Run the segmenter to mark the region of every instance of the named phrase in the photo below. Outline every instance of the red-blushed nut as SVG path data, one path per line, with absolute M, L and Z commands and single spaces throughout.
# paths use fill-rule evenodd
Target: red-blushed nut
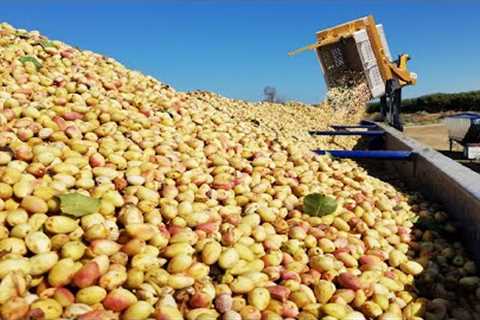
M 77 320 L 108 320 L 115 319 L 115 315 L 110 311 L 100 310 L 94 310 L 89 312 L 88 312 L 79 316 Z
M 65 112 L 63 115 L 63 119 L 71 121 L 81 119 L 83 118 L 83 114 L 77 112 L 73 112 L 74 111 L 70 112 Z
M 283 256 L 282 263 L 284 266 L 289 266 L 287 265 L 294 261 L 293 257 L 289 254 L 285 252 L 283 252 Z
M 211 302 L 209 295 L 205 294 L 207 293 L 198 292 L 194 294 L 193 294 L 189 302 L 190 306 L 194 308 L 204 308 L 209 306 Z
M 75 297 L 72 292 L 68 289 L 63 287 L 58 287 L 60 288 L 56 288 L 54 295 L 54 299 L 64 307 L 71 305 L 75 301 Z
M 289 318 L 295 318 L 298 316 L 299 312 L 298 307 L 291 301 L 286 301 L 283 306 L 282 309 L 282 317 Z
M 196 226 L 196 229 L 199 230 L 206 232 L 208 234 L 214 233 L 214 232 L 218 231 L 219 226 L 218 223 L 214 222 L 208 222 L 206 223 L 200 224 Z
M 356 276 L 348 272 L 344 272 L 339 275 L 336 279 L 340 286 L 347 289 L 358 290 L 363 288 L 360 279 Z
M 130 306 L 137 302 L 136 296 L 131 292 L 123 288 L 116 288 L 109 292 L 106 297 L 103 301 L 103 305 L 106 309 L 111 310 L 117 312 L 121 312 L 126 309 Z
M 364 255 L 360 257 L 359 262 L 362 265 L 375 265 L 380 263 L 383 261 L 378 256 L 372 255 Z
M 297 272 L 284 270 L 284 271 L 281 272 L 281 278 L 284 280 L 294 280 L 299 282 L 301 281 L 301 277 L 300 276 Z
M 101 275 L 100 269 L 98 265 L 95 261 L 90 261 L 85 264 L 80 270 L 76 272 L 73 278 L 73 282 L 76 286 L 80 288 L 84 288 L 95 284 Z
M 26 317 L 26 319 L 33 320 L 43 320 L 45 316 L 44 312 L 39 308 L 34 308 L 29 311 Z
M 104 157 L 99 153 L 95 153 L 91 155 L 89 159 L 90 166 L 93 168 L 98 167 L 105 166 L 106 162 Z
M 64 131 L 66 129 L 67 125 L 66 120 L 59 116 L 55 116 L 54 115 L 53 120 L 57 125 L 61 131 Z
M 233 300 L 231 295 L 227 293 L 223 293 L 216 297 L 215 302 L 215 307 L 218 312 L 223 313 L 232 310 Z
M 272 297 L 273 298 L 282 302 L 288 301 L 287 300 L 288 298 L 291 292 L 292 291 L 288 288 L 284 286 L 280 285 L 276 285 L 276 286 L 269 287 L 267 288 L 269 291 Z

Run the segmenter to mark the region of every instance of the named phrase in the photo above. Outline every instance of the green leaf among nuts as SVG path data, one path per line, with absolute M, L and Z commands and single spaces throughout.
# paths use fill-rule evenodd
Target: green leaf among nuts
M 65 214 L 74 216 L 79 217 L 86 215 L 95 213 L 100 205 L 100 199 L 93 198 L 83 195 L 79 193 L 70 193 L 63 195 L 59 196 L 60 202 L 60 208 L 61 212 Z
M 51 41 L 45 40 L 41 40 L 36 43 L 38 44 L 44 48 L 44 49 L 48 47 L 55 47 L 54 43 Z
M 303 202 L 303 211 L 307 214 L 313 216 L 322 216 L 330 214 L 336 211 L 338 205 L 336 200 L 334 198 L 326 196 L 322 194 L 318 193 L 314 193 L 308 195 L 304 197 Z
M 42 67 L 42 65 L 35 57 L 26 55 L 28 56 L 23 56 L 19 58 L 19 61 L 23 63 L 24 65 L 27 62 L 32 62 L 35 66 L 38 69 Z

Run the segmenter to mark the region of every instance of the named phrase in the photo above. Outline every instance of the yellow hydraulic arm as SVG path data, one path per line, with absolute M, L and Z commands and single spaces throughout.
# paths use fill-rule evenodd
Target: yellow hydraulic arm
M 414 85 L 416 81 L 416 75 L 408 70 L 407 63 L 410 58 L 408 54 L 403 54 L 395 61 L 391 61 L 388 45 L 381 25 L 377 25 L 372 16 L 368 16 L 316 32 L 316 42 L 287 53 L 291 56 L 309 50 L 315 50 L 325 75 L 328 87 L 335 84 L 335 78 L 347 71 L 364 72 L 373 98 L 380 98 L 382 106 L 382 114 L 391 125 L 400 130 L 403 128 L 399 116 L 401 105 L 401 88 L 407 85 Z
M 366 30 L 369 38 L 372 49 L 377 61 L 382 78 L 385 82 L 393 78 L 397 78 L 402 86 L 407 85 L 412 85 L 416 83 L 416 78 L 407 70 L 407 62 L 410 57 L 406 54 L 401 55 L 397 63 L 389 61 L 382 43 L 380 35 L 373 16 L 370 16 L 358 19 L 330 28 L 321 31 L 316 33 L 317 42 L 289 52 L 288 55 L 292 56 L 305 51 L 314 50 L 341 41 L 342 39 L 351 38 L 355 32 L 362 30 Z

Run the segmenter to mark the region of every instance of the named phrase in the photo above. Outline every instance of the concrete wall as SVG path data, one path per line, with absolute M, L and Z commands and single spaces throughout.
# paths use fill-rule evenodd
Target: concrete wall
M 480 216 L 480 175 L 432 149 L 408 137 L 387 125 L 376 123 L 386 132 L 385 141 L 387 150 L 411 150 L 417 154 L 412 161 L 391 161 L 385 164 L 394 167 L 401 175 L 406 183 L 416 190 L 421 191 L 423 195 L 444 205 L 445 209 L 453 219 L 461 223 L 461 231 L 459 235 L 463 240 L 469 250 L 474 256 L 477 262 L 480 262 Z

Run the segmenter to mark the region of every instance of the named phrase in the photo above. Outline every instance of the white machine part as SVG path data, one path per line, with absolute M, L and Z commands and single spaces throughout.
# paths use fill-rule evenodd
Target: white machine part
M 466 159 L 474 160 L 480 160 L 480 144 L 467 144 L 464 149 L 464 155 Z
M 443 120 L 445 124 L 448 129 L 449 138 L 458 141 L 463 141 L 464 138 L 471 126 L 471 119 L 469 118 L 453 117 L 447 117 Z
M 365 74 L 370 90 L 374 99 L 383 96 L 385 93 L 385 83 L 382 78 L 377 62 L 377 60 L 373 52 L 369 38 L 366 30 L 361 30 L 354 33 L 353 35 L 359 56 L 362 62 L 364 74 Z M 385 52 L 387 56 L 391 59 L 389 52 L 390 52 L 386 43 L 386 39 L 383 33 L 383 28 L 379 28 L 379 25 L 376 26 L 382 36 L 381 37 L 384 48 L 387 48 Z

